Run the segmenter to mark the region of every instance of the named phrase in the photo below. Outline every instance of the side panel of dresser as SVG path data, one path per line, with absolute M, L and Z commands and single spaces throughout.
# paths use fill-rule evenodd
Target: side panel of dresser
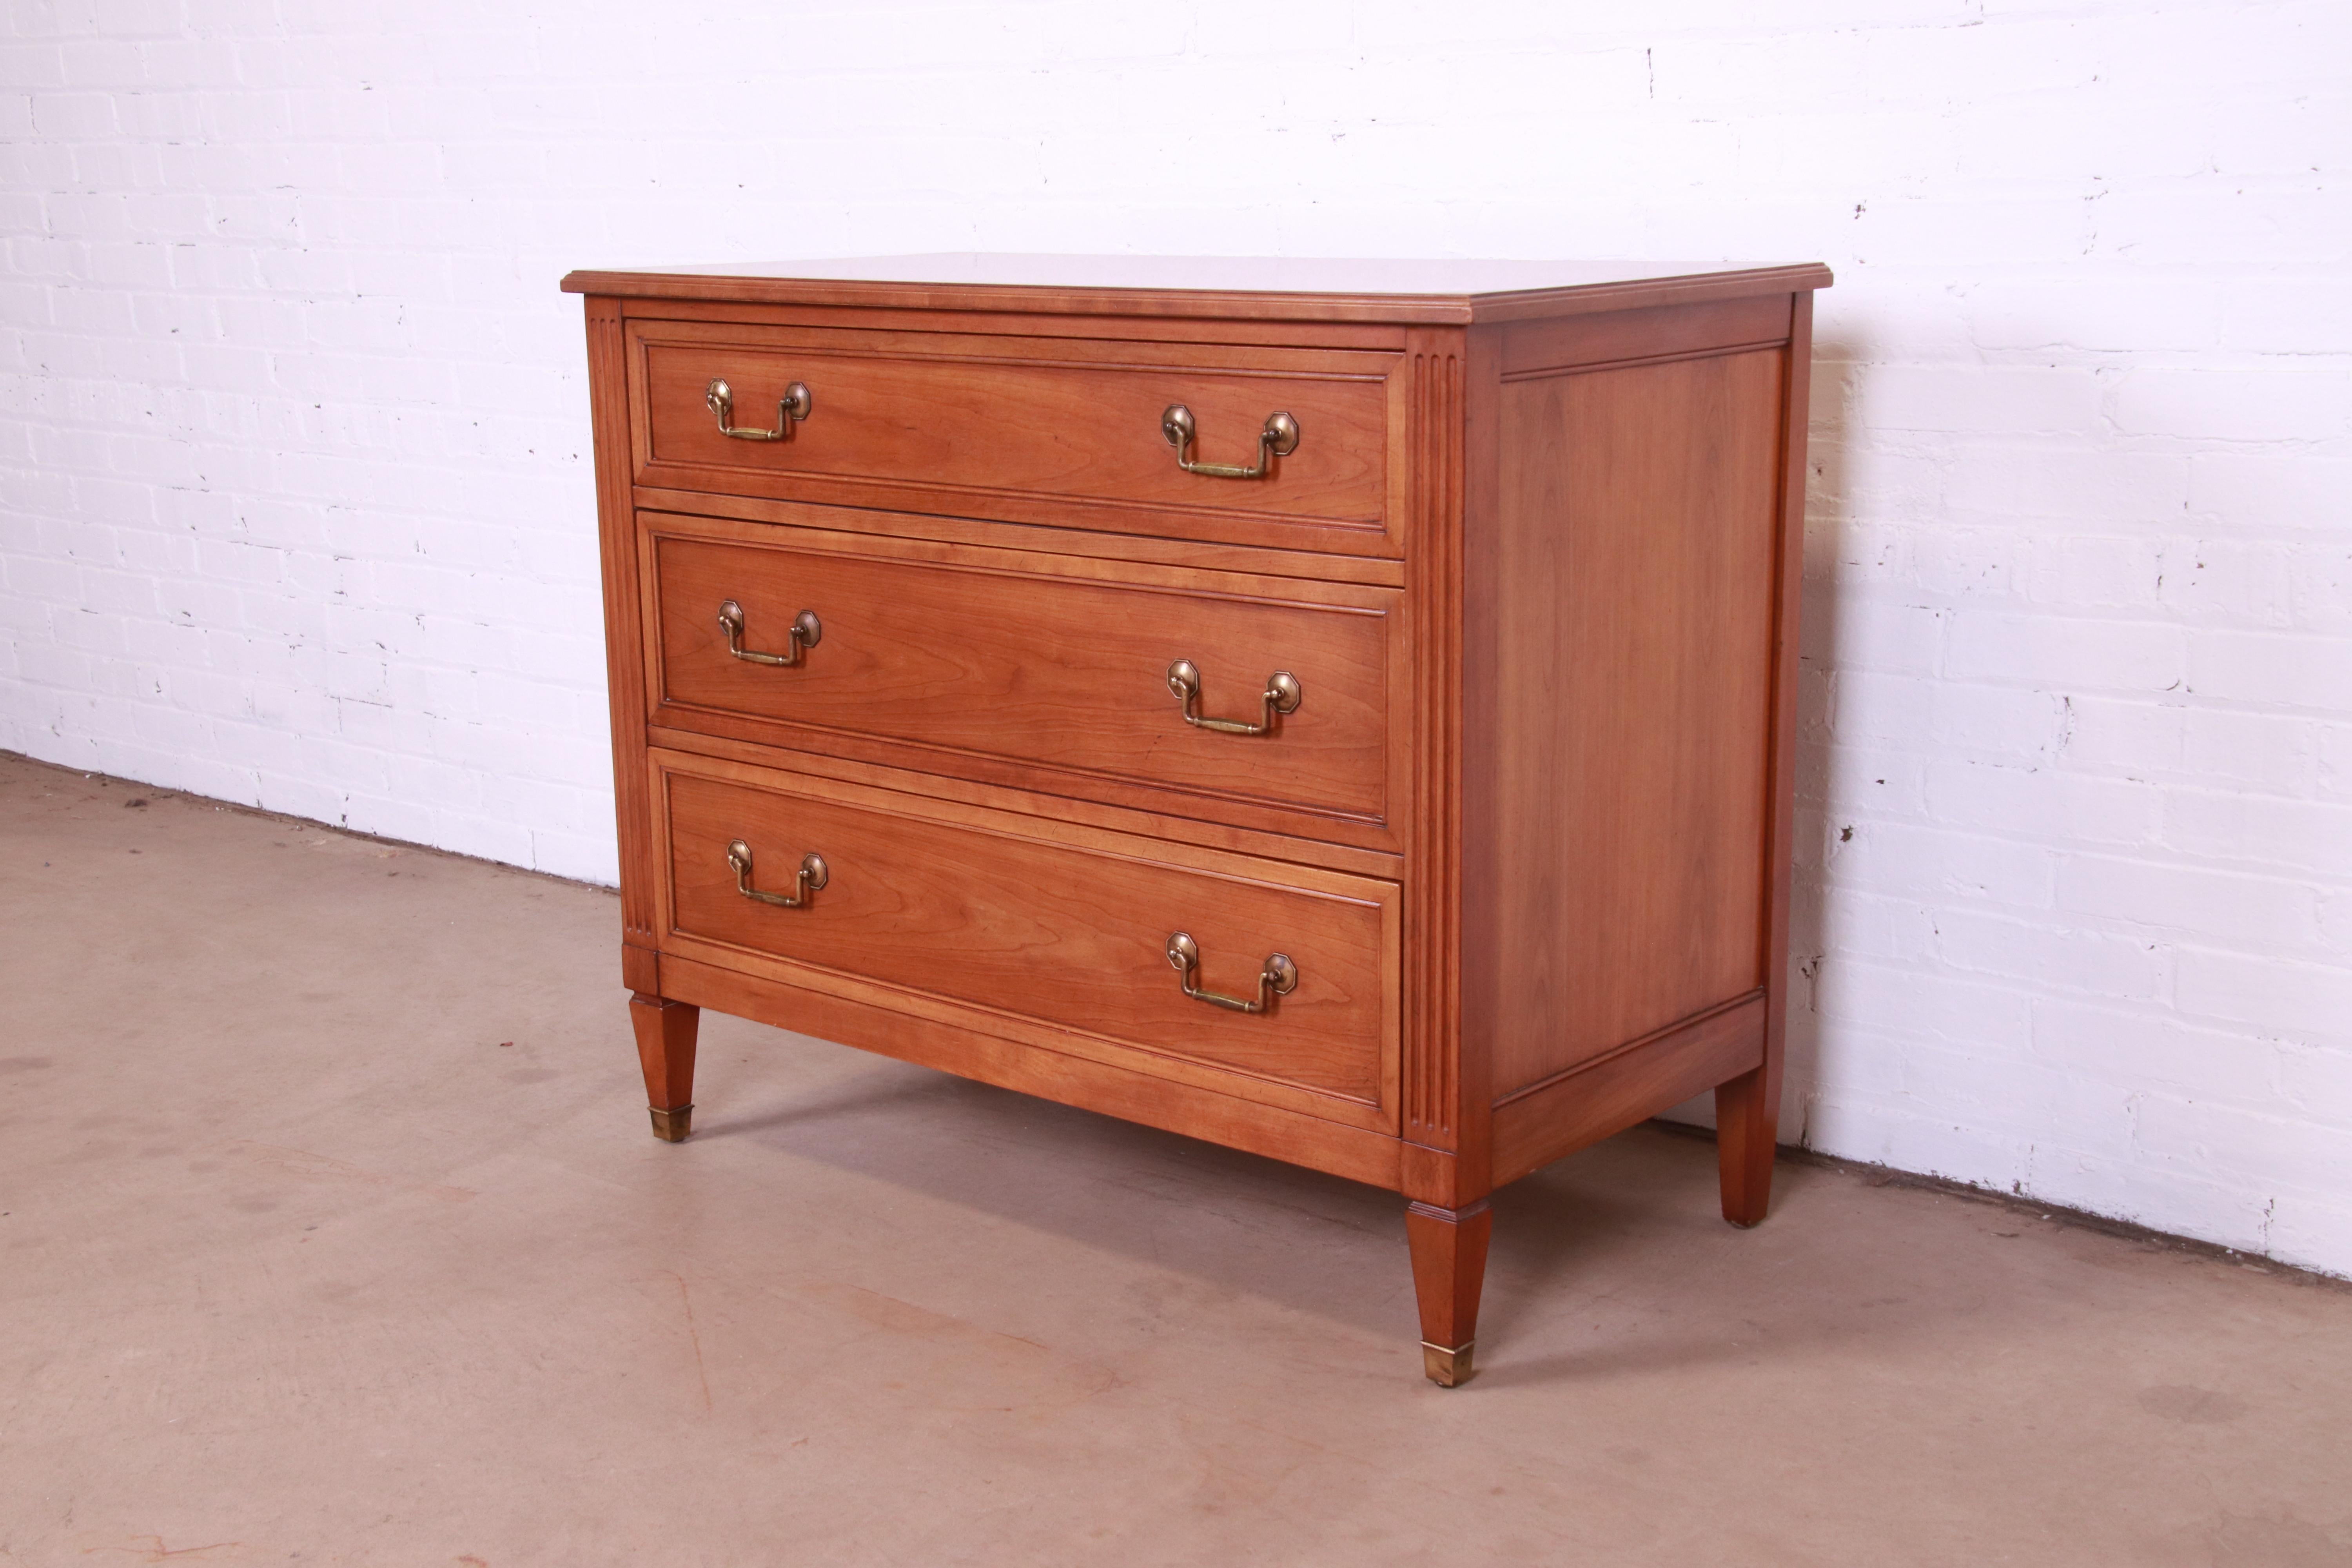
M 1491 1183 L 1506 1182 L 1713 1087 L 1748 1083 L 1726 1153 L 1726 1214 L 1752 1224 L 1768 1175 L 1785 948 L 1790 767 L 1809 295 L 1517 323 L 1474 334 L 1470 500 L 1466 533 L 1463 969 L 1465 1054 L 1491 1074 Z

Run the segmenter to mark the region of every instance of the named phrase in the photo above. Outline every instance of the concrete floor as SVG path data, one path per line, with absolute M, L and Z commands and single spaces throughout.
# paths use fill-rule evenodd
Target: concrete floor
M 1716 1218 L 1712 1147 L 1650 1129 L 1625 1135 L 1500 1194 L 1476 1381 L 1449 1393 L 1422 1380 L 1399 1201 L 1386 1194 L 744 1023 L 706 1019 L 695 1139 L 673 1147 L 650 1137 L 616 974 L 617 906 L 605 892 L 0 757 L 0 1563 L 744 1564 L 1566 1563 L 2290 1565 L 2352 1563 L 2352 1291 L 1842 1167 L 1783 1163 L 1774 1217 L 1749 1234 Z

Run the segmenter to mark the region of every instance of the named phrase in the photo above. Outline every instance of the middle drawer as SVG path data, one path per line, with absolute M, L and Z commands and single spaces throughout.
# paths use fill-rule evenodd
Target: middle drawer
M 1402 784 L 1391 692 L 1404 690 L 1395 591 L 646 513 L 644 535 L 653 722 L 1139 805 L 1129 784 L 1193 797 L 1157 807 L 1251 825 L 1255 805 L 1385 828 Z M 872 742 L 919 755 L 877 755 Z

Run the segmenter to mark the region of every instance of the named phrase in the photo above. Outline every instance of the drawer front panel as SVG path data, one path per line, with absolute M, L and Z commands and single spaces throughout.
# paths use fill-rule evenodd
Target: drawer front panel
M 1371 554 L 1401 554 L 1391 521 L 1391 460 L 1402 462 L 1405 397 L 1397 353 L 1239 345 L 1046 340 L 645 321 L 631 324 L 640 484 L 751 494 Z M 1287 413 L 1298 426 L 1295 450 L 1269 458 L 1264 477 L 1240 479 L 1184 471 L 1163 430 L 1163 414 L 1174 404 L 1189 408 L 1195 436 L 1185 455 L 1197 463 L 1255 467 L 1269 416 Z M 726 382 L 733 426 L 787 432 L 773 441 L 729 437 L 708 400 L 713 381 Z M 805 417 L 789 418 L 779 405 L 795 384 L 808 389 Z
M 706 942 L 1045 1025 L 1092 1055 L 1265 1084 L 1340 1120 L 1386 1125 L 1393 1096 L 1397 902 L 1394 885 L 972 811 L 822 781 L 767 775 L 656 753 L 663 815 L 668 943 L 695 949 Z M 1198 987 L 1250 998 L 1270 954 L 1286 953 L 1297 966 L 1296 987 L 1254 1016 L 1186 997 L 1166 950 L 1177 931 L 1190 933 L 1202 956 L 1193 977 Z M 751 851 L 751 889 L 793 897 L 804 856 L 822 856 L 825 874 L 797 908 L 745 897 L 728 850 L 739 839 Z
M 656 628 L 651 684 L 657 724 L 695 729 L 701 714 L 749 716 L 814 731 L 883 740 L 1381 823 L 1389 814 L 1391 663 L 1400 657 L 1393 591 L 1280 584 L 1094 563 L 1084 577 L 1054 571 L 1040 558 L 963 549 L 949 561 L 867 554 L 813 533 L 808 543 L 742 542 L 743 527 L 652 516 L 646 521 Z M 1297 682 L 1297 705 L 1255 735 L 1190 724 L 1168 672 L 1181 659 L 1199 671 L 1196 717 L 1265 723 L 1264 694 L 1279 673 Z M 804 610 L 816 616 L 820 640 L 786 666 L 736 656 L 719 610 L 730 603 L 741 611 L 736 643 L 747 654 L 792 653 L 792 626 Z M 776 735 L 777 740 L 822 750 L 824 736 Z M 1257 593 L 1206 591 L 1208 582 L 1252 584 Z M 928 763 L 953 770 L 953 754 Z

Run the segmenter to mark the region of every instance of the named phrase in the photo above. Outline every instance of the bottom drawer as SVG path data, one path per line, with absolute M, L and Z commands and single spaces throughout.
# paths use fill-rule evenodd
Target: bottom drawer
M 659 751 L 652 755 L 664 865 L 664 947 L 686 956 L 755 966 L 764 960 L 788 966 L 796 984 L 889 988 L 911 1006 L 947 1004 L 971 1027 L 1364 1125 L 1394 1130 L 1399 904 L 1395 884 Z M 1259 1009 L 1247 1012 L 1185 994 L 1192 987 Z M 1189 972 L 1171 963 L 1171 947 L 1198 955 Z

